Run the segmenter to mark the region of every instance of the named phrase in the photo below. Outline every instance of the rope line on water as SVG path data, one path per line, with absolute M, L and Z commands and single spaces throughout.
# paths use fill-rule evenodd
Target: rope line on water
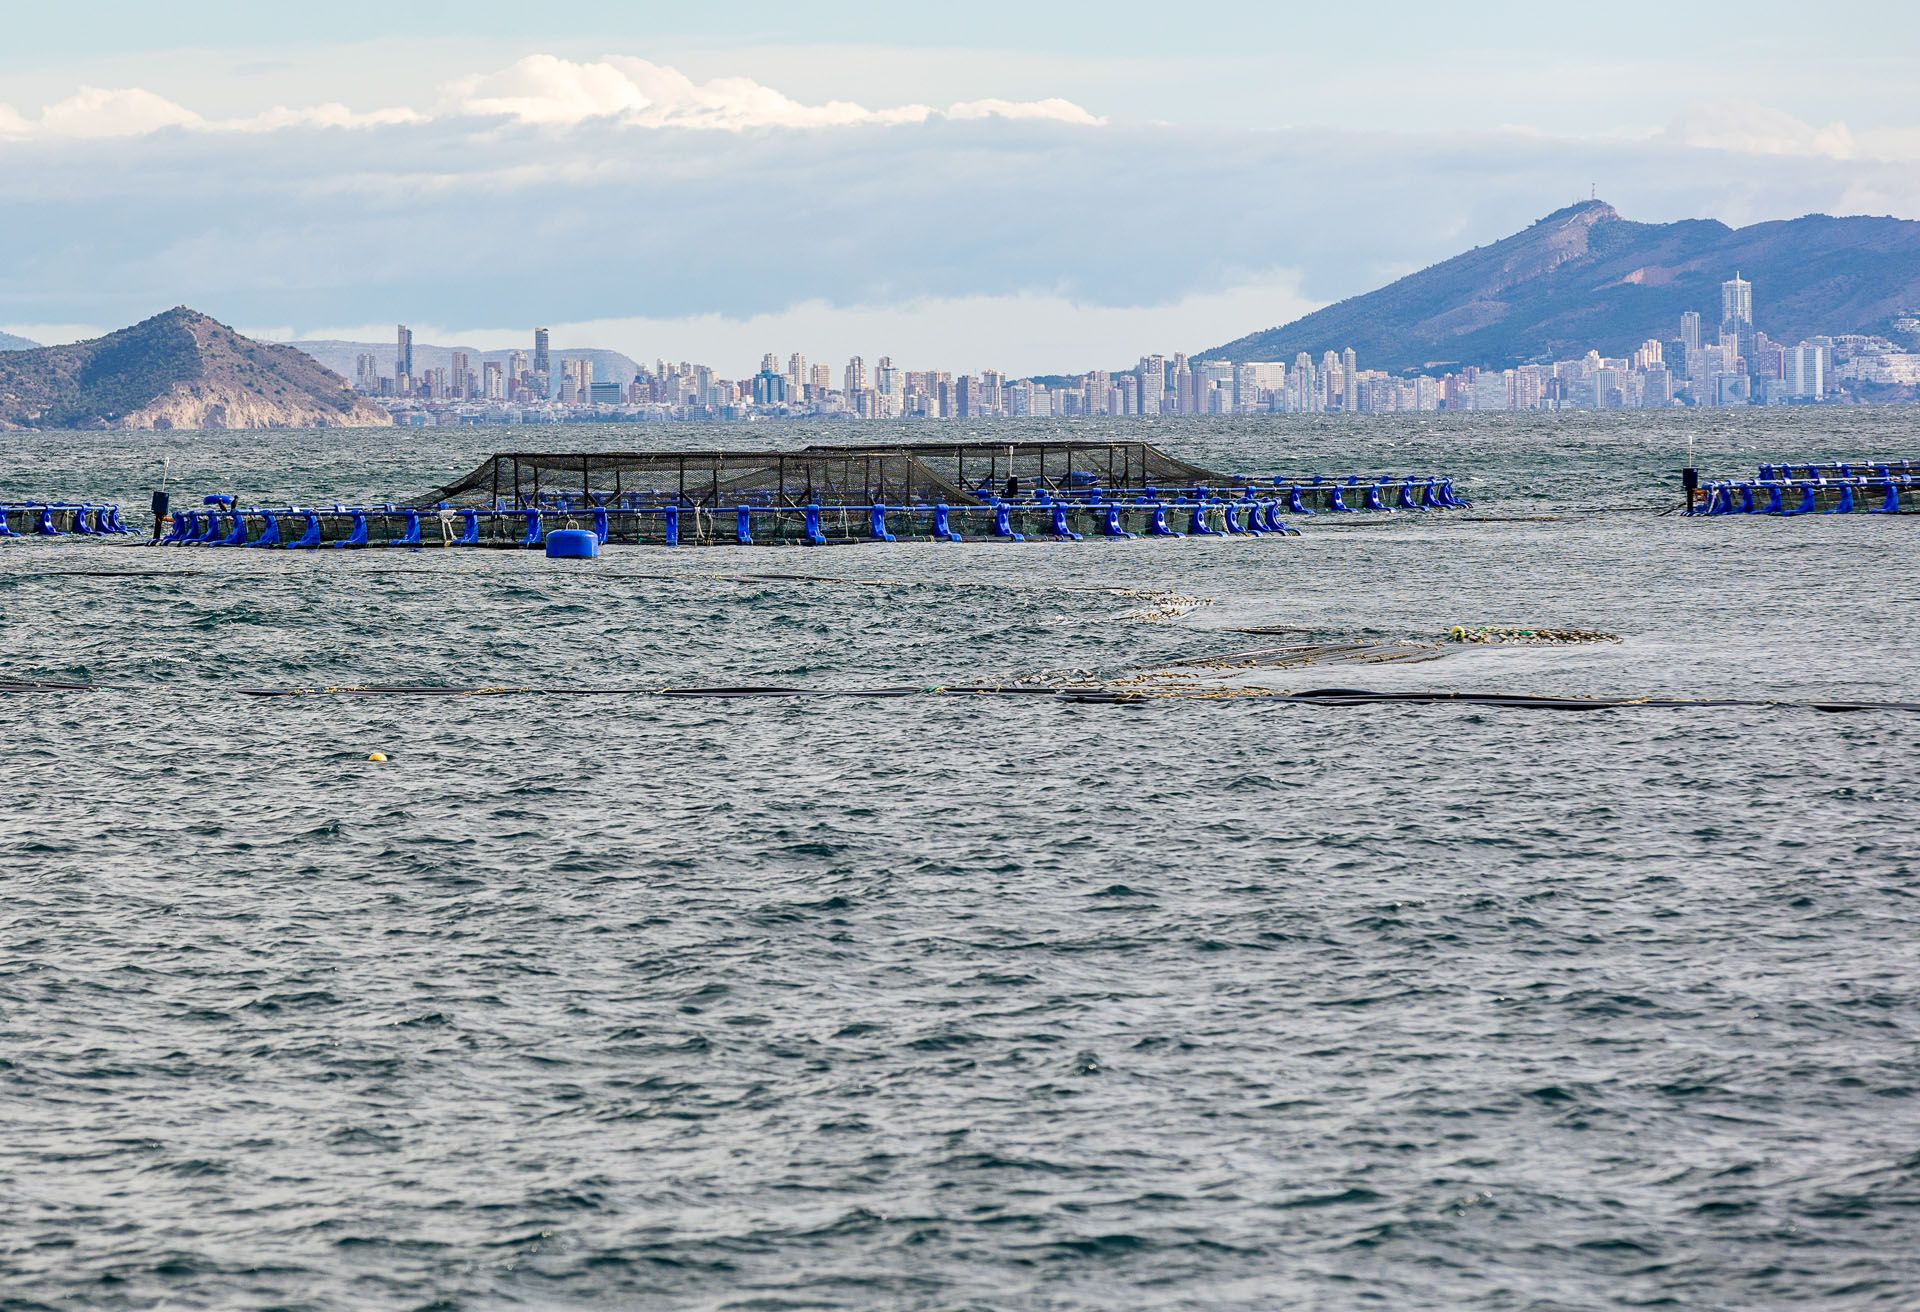
M 1286 691 L 1251 688 L 1202 689 L 1190 687 L 1135 689 L 1087 685 L 983 684 L 843 688 L 761 685 L 588 687 L 393 685 L 298 687 L 244 687 L 233 690 L 243 696 L 266 699 L 329 697 L 365 698 L 382 697 L 435 698 L 527 696 L 693 699 L 819 698 L 884 699 L 957 696 L 1009 696 L 1044 697 L 1077 704 L 1142 704 L 1155 701 L 1253 700 L 1280 704 L 1339 708 L 1369 705 L 1442 705 L 1478 708 L 1580 711 L 1615 709 L 1704 709 L 1737 708 L 1800 709 L 1829 713 L 1888 711 L 1920 712 L 1920 702 L 1758 698 L 1685 698 L 1638 696 L 1583 697 L 1447 690 L 1390 691 L 1338 688 Z M 173 690 L 167 685 L 119 685 L 50 680 L 0 679 L 0 695 Z

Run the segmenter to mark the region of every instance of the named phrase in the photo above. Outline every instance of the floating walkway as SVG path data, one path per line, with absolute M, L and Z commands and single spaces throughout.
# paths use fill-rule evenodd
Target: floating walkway
M 1733 515 L 1876 514 L 1920 513 L 1920 460 L 1864 462 L 1860 463 L 1806 463 L 1761 465 L 1753 479 L 1723 479 L 1703 483 L 1685 513 L 1699 518 Z
M 122 523 L 119 507 L 115 504 L 52 502 L 0 502 L 0 538 L 21 537 L 51 538 L 64 536 L 101 537 L 136 535 L 138 531 Z

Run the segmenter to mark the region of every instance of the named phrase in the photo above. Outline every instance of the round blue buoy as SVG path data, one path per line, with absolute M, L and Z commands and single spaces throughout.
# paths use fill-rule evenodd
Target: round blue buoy
M 570 559 L 592 559 L 597 557 L 599 544 L 596 534 L 590 531 L 575 529 L 555 529 L 548 534 L 545 541 L 546 554 L 549 558 Z

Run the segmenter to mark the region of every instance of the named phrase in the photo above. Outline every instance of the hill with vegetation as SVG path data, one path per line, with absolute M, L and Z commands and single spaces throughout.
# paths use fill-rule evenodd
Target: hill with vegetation
M 0 355 L 0 429 L 230 429 L 391 425 L 387 412 L 355 396 L 340 378 L 293 348 L 254 341 L 194 310 L 179 307 L 101 338 L 65 346 L 15 351 Z
M 0 331 L 0 351 L 12 351 L 36 349 L 39 344 L 26 338 L 6 333 Z
M 1240 338 L 1204 353 L 1204 358 L 1290 362 L 1296 354 L 1355 348 L 1362 367 L 1405 373 L 1477 365 L 1497 368 L 1584 355 L 1589 349 L 1624 357 L 1647 338 L 1673 339 L 1683 311 L 1699 311 L 1707 339 L 1718 337 L 1721 282 L 1738 274 L 1753 283 L 1755 322 L 1769 337 L 1789 344 L 1817 334 L 1886 334 L 1896 316 L 1920 306 L 1920 223 L 1890 218 L 1812 216 L 1735 228 L 1708 219 L 1649 225 L 1625 219 L 1597 199 L 1554 212 L 1513 236 L 1451 258 L 1370 293 L 1344 300 L 1287 324 Z

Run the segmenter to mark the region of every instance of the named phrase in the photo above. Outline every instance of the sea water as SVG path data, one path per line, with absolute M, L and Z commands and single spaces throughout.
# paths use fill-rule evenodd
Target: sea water
M 1150 439 L 1195 462 L 1244 472 L 1452 473 L 1472 512 L 1299 520 L 1300 538 L 610 550 L 594 563 L 510 551 L 307 553 L 0 541 L 4 677 L 88 681 L 98 692 L 1 695 L 0 1308 L 1909 1308 L 1920 1304 L 1919 716 L 1773 706 L 1567 713 L 1174 699 L 1115 706 L 976 696 L 683 701 L 643 695 L 666 686 L 937 687 L 1121 678 L 1183 660 L 1307 640 L 1435 641 L 1457 624 L 1604 629 L 1617 644 L 1457 649 L 1421 665 L 1254 672 L 1262 685 L 1771 699 L 1920 700 L 1915 516 L 1688 519 L 1672 513 L 1689 438 L 1709 474 L 1790 458 L 1920 455 L 1907 410 L 996 424 L 900 428 L 901 440 Z M 407 499 L 504 448 L 622 450 L 875 439 L 871 424 L 0 437 L 0 497 L 118 498 L 136 523 L 168 456 L 176 509 L 214 492 L 261 504 Z M 259 699 L 241 690 L 373 685 L 636 689 L 604 696 Z

